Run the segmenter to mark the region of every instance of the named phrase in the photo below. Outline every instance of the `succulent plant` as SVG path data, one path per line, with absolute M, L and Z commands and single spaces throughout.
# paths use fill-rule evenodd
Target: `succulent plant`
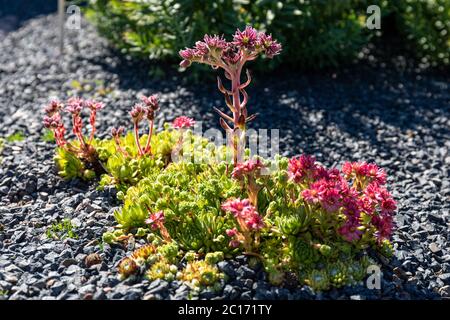
M 139 268 L 138 264 L 135 261 L 135 260 L 129 257 L 125 257 L 127 258 L 123 258 L 119 264 L 118 269 L 119 273 L 122 278 L 126 278 L 138 272 Z
M 90 179 L 100 176 L 100 188 L 112 184 L 117 190 L 117 200 L 123 202 L 123 207 L 113 213 L 117 223 L 115 231 L 105 232 L 102 238 L 105 243 L 128 244 L 137 237 L 148 242 L 119 262 L 119 273 L 123 279 L 147 268 L 148 279 L 186 280 L 194 287 L 214 287 L 222 277 L 215 264 L 226 257 L 244 253 L 252 257 L 252 264 L 261 261 L 271 282 L 280 286 L 286 279 L 286 274 L 292 273 L 316 290 L 324 290 L 362 279 L 370 260 L 362 255 L 367 248 L 372 247 L 388 257 L 393 248 L 389 240 L 394 228 L 395 201 L 385 187 L 386 173 L 374 164 L 363 162 L 345 163 L 341 169 L 328 169 L 317 163 L 312 156 L 302 155 L 289 159 L 278 155 L 272 160 L 250 156 L 250 150 L 244 150 L 242 158 L 237 157 L 239 141 L 234 140 L 232 145 L 217 146 L 204 137 L 195 134 L 189 129 L 195 121 L 184 116 L 177 118 L 171 125 L 165 124 L 158 133 L 154 132 L 154 116 L 160 105 L 154 97 L 141 97 L 142 103 L 135 106 L 130 114 L 133 122 L 134 131 L 126 134 L 122 128 L 113 130 L 112 138 L 100 140 L 94 138 L 96 111 L 103 106 L 95 102 L 73 99 L 68 102 L 67 112 L 72 113 L 74 141 L 64 140 L 65 128 L 59 114 L 62 104 L 53 101 L 46 110 L 45 126 L 52 130 L 58 146 L 55 158 L 60 173 L 63 177 Z M 232 82 L 232 90 L 226 90 L 219 80 L 219 86 L 233 115 L 233 119 L 219 110 L 222 127 L 236 136 L 235 129 L 245 130 L 246 123 L 255 117 L 247 115 L 246 103 L 248 99 L 245 87 L 251 82 L 240 83 L 240 73 L 245 62 L 253 59 L 263 52 L 270 57 L 280 52 L 279 44 L 267 35 L 249 27 L 235 34 L 233 42 L 227 42 L 220 36 L 207 36 L 193 48 L 181 51 L 183 68 L 194 61 L 225 69 L 225 76 Z M 91 134 L 85 137 L 82 131 L 81 110 L 85 107 L 90 109 Z M 148 122 L 148 134 L 140 136 L 139 125 L 144 120 Z M 266 175 L 261 173 L 265 168 L 274 168 Z M 182 156 L 174 160 L 174 153 Z M 183 270 L 180 261 L 187 264 Z M 228 158 L 231 150 L 233 161 Z
M 330 282 L 333 286 L 338 288 L 343 286 L 348 282 L 348 278 L 347 269 L 346 265 L 340 262 L 336 262 L 336 263 L 329 264 L 327 267 L 328 271 L 328 277 L 330 281 Z
M 172 242 L 160 246 L 156 249 L 158 253 L 162 256 L 170 263 L 176 263 L 177 259 L 179 255 L 179 247 L 177 243 L 173 242 Z
M 298 208 L 284 208 L 285 212 L 280 214 L 280 216 L 276 217 L 276 224 L 282 233 L 286 235 L 296 235 L 307 230 L 311 221 L 311 217 L 303 206 Z
M 385 239 L 381 242 L 381 248 L 380 250 L 383 255 L 389 258 L 393 256 L 393 253 L 394 251 L 392 243 L 389 240 Z
M 189 262 L 186 267 L 182 272 L 180 279 L 189 283 L 194 287 L 211 287 L 224 276 L 215 265 L 203 260 L 199 261 Z
M 211 264 L 209 265 L 214 265 L 216 264 L 224 259 L 224 255 L 223 252 L 219 251 L 217 252 L 211 252 L 206 254 L 205 257 L 205 262 Z
M 156 253 L 156 247 L 151 244 L 146 244 L 133 251 L 130 257 L 131 258 L 138 264 L 141 265 L 147 262 L 148 258 L 152 255 Z
M 304 280 L 306 284 L 310 286 L 313 290 L 318 291 L 323 291 L 328 290 L 330 286 L 330 282 L 326 270 L 319 270 L 315 269 L 311 271 L 310 271 L 305 280 Z
M 173 268 L 171 268 L 172 264 L 171 264 L 165 259 L 161 259 L 150 266 L 149 270 L 146 273 L 146 277 L 150 280 L 163 279 L 170 282 L 171 281 L 175 280 L 176 270 L 175 273 Z
M 319 257 L 317 250 L 311 244 L 304 240 L 299 238 L 294 237 L 290 237 L 289 240 L 288 251 L 293 263 L 298 266 L 306 265 L 310 265 L 318 261 Z

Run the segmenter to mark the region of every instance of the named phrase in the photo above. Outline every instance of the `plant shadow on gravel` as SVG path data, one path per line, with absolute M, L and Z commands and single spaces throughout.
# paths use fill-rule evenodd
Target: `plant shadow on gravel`
M 376 63 L 363 60 L 356 64 L 337 69 L 330 69 L 319 72 L 306 71 L 300 74 L 285 67 L 268 75 L 256 74 L 254 78 L 254 88 L 249 88 L 249 94 L 259 99 L 250 99 L 250 109 L 258 113 L 258 120 L 254 125 L 254 129 L 276 128 L 280 130 L 280 152 L 290 149 L 295 153 L 304 153 L 320 154 L 321 150 L 312 147 L 322 135 L 331 138 L 338 130 L 355 138 L 367 141 L 388 158 L 399 139 L 382 134 L 386 126 L 394 126 L 406 135 L 410 135 L 412 130 L 432 127 L 435 117 L 450 118 L 449 94 L 445 94 L 449 81 L 446 70 L 421 71 L 413 68 L 415 63 L 400 56 L 387 57 L 383 56 Z M 132 60 L 111 47 L 111 54 L 117 56 L 120 62 L 114 65 L 109 64 L 103 59 L 86 59 L 91 63 L 98 65 L 105 71 L 118 76 L 120 89 L 137 91 L 147 88 L 166 93 L 174 91 L 182 85 L 187 91 L 182 98 L 183 108 L 180 113 L 190 109 L 194 105 L 197 118 L 203 116 L 204 127 L 209 128 L 218 125 L 218 118 L 211 110 L 211 106 L 219 107 L 222 103 L 214 85 L 207 81 L 199 85 L 187 74 L 177 72 L 172 65 L 163 65 L 141 60 Z M 283 136 L 287 132 L 293 132 L 304 141 L 304 145 L 287 148 Z M 149 71 L 156 67 L 166 70 L 165 75 L 153 76 Z M 196 69 L 196 76 L 210 78 L 210 74 Z M 437 136 L 445 136 L 445 131 L 441 129 L 432 133 Z

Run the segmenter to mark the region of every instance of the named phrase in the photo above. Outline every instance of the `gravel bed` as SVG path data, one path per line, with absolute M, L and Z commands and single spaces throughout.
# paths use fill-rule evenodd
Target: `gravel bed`
M 204 127 L 218 127 L 218 116 L 212 112 L 212 106 L 223 106 L 222 97 L 213 84 L 199 86 L 182 84 L 183 74 L 168 74 L 162 81 L 148 75 L 147 66 L 115 53 L 90 25 L 83 22 L 81 30 L 69 32 L 66 38 L 64 57 L 59 57 L 56 16 L 50 15 L 30 19 L 20 29 L 8 33 L 0 45 L 0 138 L 19 132 L 25 132 L 25 141 L 6 143 L 0 156 L 0 299 L 184 299 L 190 296 L 188 287 L 180 282 L 118 280 L 116 265 L 137 243 L 125 248 L 99 244 L 102 233 L 115 224 L 112 212 L 121 205 L 115 200 L 114 189 L 98 191 L 95 186 L 78 181 L 67 182 L 58 177 L 52 160 L 54 145 L 42 141 L 41 108 L 52 95 L 63 99 L 82 90 L 86 98 L 98 93 L 107 106 L 99 115 L 101 125 L 97 132 L 108 135 L 112 127 L 119 125 L 130 126 L 127 112 L 139 94 L 159 93 L 161 100 L 161 111 L 158 115 L 158 126 L 182 114 L 204 121 Z M 448 73 L 427 73 L 414 70 L 406 60 L 398 57 L 388 61 L 367 62 L 341 71 L 304 74 L 282 72 L 268 77 L 257 76 L 250 90 L 250 109 L 259 113 L 253 128 L 279 128 L 281 141 L 280 152 L 289 156 L 305 152 L 315 155 L 319 161 L 329 166 L 336 166 L 346 160 L 363 160 L 375 162 L 387 170 L 389 177 L 388 183 L 398 204 L 397 229 L 394 235 L 395 258 L 389 262 L 378 260 L 383 266 L 381 290 L 368 290 L 364 284 L 316 294 L 308 287 L 280 288 L 269 285 L 260 267 L 249 269 L 244 256 L 220 264 L 220 268 L 230 276 L 220 293 L 204 292 L 192 298 L 209 299 L 440 299 L 450 297 L 450 185 L 449 181 L 450 95 Z M 46 231 L 51 224 L 64 218 L 71 219 L 79 239 L 58 240 L 46 238 Z M 86 257 L 97 252 L 103 261 L 92 266 L 85 265 Z

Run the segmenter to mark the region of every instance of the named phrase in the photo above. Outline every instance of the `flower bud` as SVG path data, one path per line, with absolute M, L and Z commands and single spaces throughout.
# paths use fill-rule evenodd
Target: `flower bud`
M 93 100 L 87 100 L 85 103 L 86 106 L 93 111 L 96 111 L 104 108 L 104 103 L 95 101 Z
M 187 68 L 191 65 L 191 61 L 189 60 L 184 59 L 186 60 L 182 60 L 179 65 L 181 65 L 179 66 L 183 68 Z
M 158 100 L 158 96 L 156 95 L 152 95 L 148 97 L 143 96 L 141 97 L 141 101 L 150 109 L 154 111 L 158 110 L 159 109 Z
M 146 114 L 146 111 L 143 105 L 141 104 L 136 104 L 132 109 L 130 112 L 130 114 L 132 118 L 134 123 L 139 123 L 143 119 Z
M 63 104 L 61 103 L 57 100 L 52 100 L 45 108 L 45 112 L 46 112 L 48 116 L 52 116 L 56 113 L 57 113 L 63 108 Z
M 72 97 L 74 98 L 70 98 L 67 102 L 67 106 L 65 110 L 68 112 L 73 114 L 76 115 L 80 114 L 85 104 L 84 100 L 81 99 L 76 97 Z

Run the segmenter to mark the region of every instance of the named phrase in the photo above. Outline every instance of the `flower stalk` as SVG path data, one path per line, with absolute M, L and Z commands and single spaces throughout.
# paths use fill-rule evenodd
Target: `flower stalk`
M 97 111 L 104 107 L 103 103 L 90 100 L 88 101 L 73 97 L 68 100 L 65 109 L 63 104 L 56 100 L 51 101 L 45 108 L 45 114 L 43 122 L 44 126 L 53 132 L 57 145 L 61 148 L 74 155 L 95 171 L 95 173 L 99 175 L 106 172 L 104 165 L 100 160 L 97 152 L 93 144 L 94 137 L 96 132 L 95 125 Z M 65 135 L 66 129 L 61 116 L 61 110 L 71 114 L 72 118 L 72 131 L 79 143 L 79 146 L 76 146 L 65 139 Z M 91 131 L 87 142 L 83 134 L 82 110 L 86 107 L 90 110 L 89 122 L 91 126 Z
M 134 135 L 135 142 L 137 149 L 139 158 L 143 156 L 148 155 L 152 156 L 151 144 L 151 140 L 153 133 L 155 114 L 159 109 L 158 97 L 155 95 L 147 97 L 143 96 L 141 98 L 141 103 L 135 104 L 130 113 L 133 123 Z M 144 147 L 143 148 L 140 142 L 139 125 L 146 118 L 149 127 L 147 139 Z M 115 139 L 118 150 L 122 149 L 118 143 L 119 140 Z
M 248 99 L 248 95 L 245 89 L 251 82 L 250 72 L 246 70 L 247 80 L 241 84 L 241 73 L 246 62 L 254 60 L 260 55 L 264 55 L 268 58 L 272 58 L 281 52 L 281 45 L 269 35 L 258 31 L 248 25 L 243 31 L 237 30 L 233 37 L 233 41 L 227 42 L 222 36 L 214 35 L 205 35 L 203 41 L 197 41 L 194 47 L 181 50 L 179 53 L 183 60 L 179 65 L 183 68 L 187 68 L 194 62 L 210 65 L 214 69 L 222 68 L 225 76 L 231 83 L 231 90 L 225 88 L 220 77 L 217 78 L 218 90 L 224 94 L 226 106 L 230 109 L 232 116 L 227 115 L 226 113 L 216 108 L 213 109 L 220 115 L 220 125 L 227 132 L 231 138 L 230 145 L 231 143 L 233 154 L 233 162 L 235 166 L 243 161 L 243 152 L 245 148 L 245 138 L 246 124 L 256 118 L 256 114 L 248 115 L 247 107 Z

